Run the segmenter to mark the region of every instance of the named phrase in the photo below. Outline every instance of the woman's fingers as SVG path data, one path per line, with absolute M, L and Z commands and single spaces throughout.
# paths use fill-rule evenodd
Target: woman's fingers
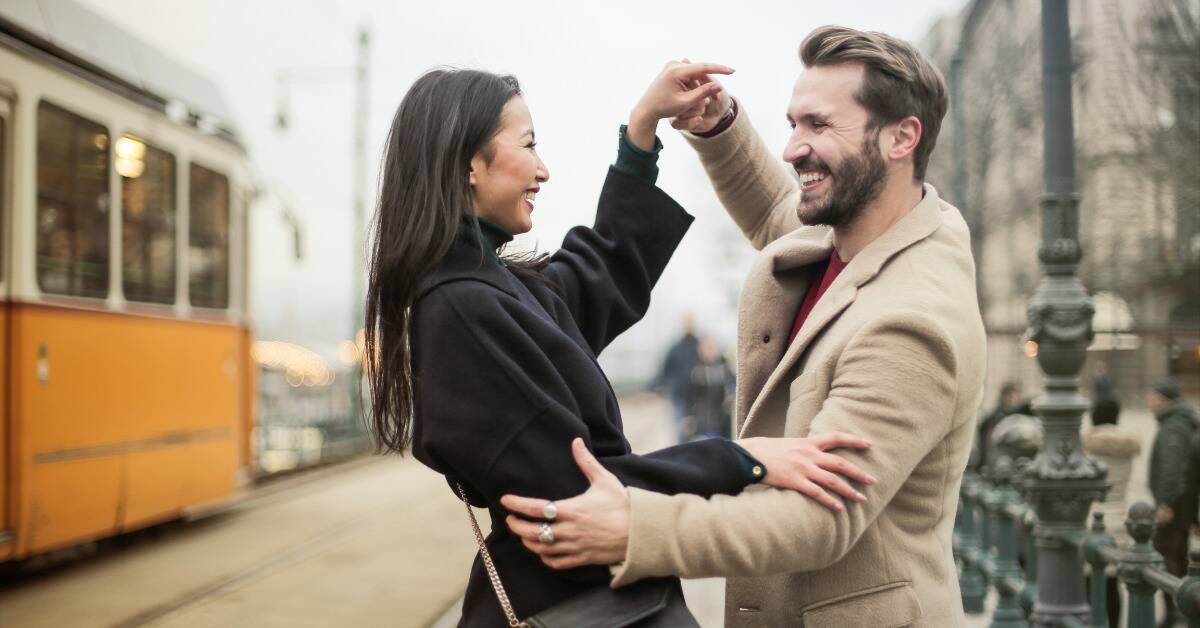
M 709 99 L 706 98 L 701 104 L 681 112 L 677 117 L 680 118 L 685 119 L 702 116 Z
M 712 74 L 730 75 L 736 71 L 732 68 L 724 65 L 711 63 L 682 63 L 674 67 L 677 76 L 686 80 L 697 79 Z
M 873 485 L 877 483 L 877 479 L 873 476 L 867 473 L 857 466 L 838 455 L 825 453 L 821 455 L 816 459 L 816 463 L 822 468 L 828 471 L 840 474 L 856 482 L 869 485 Z
M 813 444 L 825 452 L 830 449 L 843 448 L 868 449 L 871 447 L 871 443 L 865 439 L 850 434 L 839 432 L 820 435 L 813 438 Z
M 841 502 L 825 491 L 822 487 L 811 481 L 805 480 L 801 484 L 797 489 L 800 493 L 805 495 L 833 511 L 838 512 L 842 511 L 846 508 Z
M 865 501 L 866 497 L 855 489 L 840 476 L 818 468 L 813 474 L 811 479 L 822 486 L 848 500 L 860 503 Z
M 715 97 L 720 93 L 723 88 L 719 83 L 711 82 L 692 89 L 683 93 L 681 97 L 682 102 L 687 110 L 698 108 L 702 111 L 708 104 L 711 98 Z

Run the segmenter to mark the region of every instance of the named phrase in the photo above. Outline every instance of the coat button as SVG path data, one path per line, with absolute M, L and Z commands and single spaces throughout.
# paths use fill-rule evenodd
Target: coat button
M 752 473 L 754 477 L 759 477 L 763 475 L 763 470 L 761 466 L 755 465 L 752 469 Z
M 764 334 L 762 338 L 763 343 L 769 343 L 771 338 L 769 334 Z

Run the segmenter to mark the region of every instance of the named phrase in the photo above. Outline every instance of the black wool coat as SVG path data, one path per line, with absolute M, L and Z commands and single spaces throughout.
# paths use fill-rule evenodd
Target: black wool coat
M 413 455 L 453 483 L 461 481 L 472 504 L 489 509 L 493 529 L 486 541 L 517 614 L 524 618 L 593 587 L 607 585 L 611 577 L 606 567 L 587 567 L 558 572 L 547 567 L 508 530 L 500 497 L 507 493 L 561 500 L 586 491 L 588 484 L 571 457 L 570 442 L 580 436 L 601 462 L 627 485 L 665 493 L 736 494 L 748 484 L 744 463 L 730 442 L 717 439 L 673 447 L 642 456 L 633 454 L 623 432 L 618 400 L 595 358 L 611 341 L 643 316 L 649 304 L 651 290 L 693 219 L 663 191 L 640 178 L 611 167 L 601 193 L 594 228 L 575 227 L 538 278 L 518 276 L 485 251 L 474 237 L 462 236 L 424 285 L 413 307 L 412 339 L 415 405 Z M 507 626 L 480 559 L 475 558 L 465 598 L 461 626 Z M 463 520 L 445 523 L 464 526 L 463 543 L 472 542 L 464 512 Z

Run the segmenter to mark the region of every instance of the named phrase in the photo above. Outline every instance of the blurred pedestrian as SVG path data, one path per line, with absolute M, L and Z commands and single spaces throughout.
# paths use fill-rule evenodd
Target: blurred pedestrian
M 1099 361 L 1096 366 L 1096 372 L 1091 381 L 1092 397 L 1092 420 L 1094 425 L 1116 424 L 1121 407 L 1120 401 L 1115 392 L 1113 383 L 1109 375 L 1107 364 Z
M 716 436 L 730 439 L 732 430 L 731 405 L 734 380 L 734 375 L 721 352 L 718 344 L 713 338 L 705 337 L 698 342 L 698 361 L 690 373 L 688 398 L 690 402 L 687 423 L 690 423 L 691 431 L 690 438 Z
M 1097 413 L 1093 410 L 1092 425 L 1083 432 L 1082 439 L 1084 449 L 1088 456 L 1105 464 L 1108 469 L 1107 479 L 1111 484 L 1103 503 L 1093 504 L 1092 512 L 1099 512 L 1103 514 L 1106 529 L 1120 547 L 1126 547 L 1132 542 L 1124 524 L 1127 512 L 1126 497 L 1128 484 L 1131 476 L 1133 459 L 1141 452 L 1141 445 L 1137 435 L 1131 430 L 1118 424 L 1118 412 Z M 1112 563 L 1106 567 L 1106 601 L 1110 628 L 1117 628 L 1121 614 L 1116 567 Z
M 1196 484 L 1196 454 L 1194 440 L 1200 421 L 1195 411 L 1183 398 L 1178 384 L 1172 380 L 1162 380 L 1147 395 L 1147 406 L 1154 413 L 1159 425 L 1153 444 L 1149 466 L 1149 485 L 1155 502 L 1157 527 L 1154 537 L 1154 547 L 1162 556 L 1168 572 L 1178 577 L 1186 574 L 1189 530 L 1196 517 L 1199 488 Z M 1171 597 L 1165 595 L 1166 613 L 1160 626 L 1172 626 L 1175 619 L 1175 608 Z
M 1007 417 L 1014 414 L 1033 415 L 1030 402 L 1022 398 L 1020 385 L 1014 381 L 1007 381 L 1002 385 L 996 406 L 979 421 L 974 447 L 971 455 L 969 467 L 975 470 L 982 470 L 995 460 L 995 453 L 992 447 L 992 433 L 998 424 Z
M 652 385 L 654 389 L 662 391 L 671 400 L 677 442 L 686 442 L 689 430 L 685 420 L 688 416 L 692 405 L 690 380 L 692 372 L 698 361 L 699 342 L 694 329 L 694 319 L 688 314 L 682 318 L 681 327 L 683 334 L 669 349 L 658 375 Z

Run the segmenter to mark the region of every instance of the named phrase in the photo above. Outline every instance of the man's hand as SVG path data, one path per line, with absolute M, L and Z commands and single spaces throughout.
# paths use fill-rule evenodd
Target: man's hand
M 1172 507 L 1165 505 L 1159 505 L 1156 511 L 1156 521 L 1159 526 L 1165 526 L 1170 524 L 1174 518 L 1174 513 Z
M 796 490 L 835 512 L 844 510 L 844 504 L 831 493 L 855 502 L 864 502 L 866 497 L 850 485 L 842 476 L 861 484 L 872 485 L 876 483 L 876 479 L 841 457 L 827 451 L 840 448 L 870 449 L 870 443 L 862 438 L 842 433 L 833 433 L 816 436 L 799 438 L 748 438 L 736 442 L 767 467 L 767 474 L 762 483 L 778 488 Z
M 695 133 L 706 133 L 712 130 L 719 122 L 732 105 L 732 98 L 722 87 L 715 97 L 711 98 L 705 107 L 698 114 L 695 110 L 687 113 L 692 115 L 682 115 L 674 117 L 671 121 L 671 126 L 678 130 L 683 130 Z M 710 83 L 718 83 L 708 75 L 698 79 L 694 82 L 695 88 Z
M 551 526 L 554 542 L 549 544 L 541 542 L 540 537 L 547 500 L 507 495 L 502 497 L 501 502 L 507 509 L 534 521 L 511 515 L 507 516 L 506 522 L 511 531 L 521 538 L 526 548 L 539 555 L 544 563 L 554 569 L 566 569 L 587 565 L 605 565 L 618 563 L 624 560 L 628 542 L 630 505 L 627 491 L 618 479 L 601 465 L 588 450 L 581 439 L 577 438 L 572 442 L 572 452 L 577 464 L 591 485 L 587 491 L 573 498 L 556 502 L 557 513 Z
M 709 74 L 732 74 L 734 70 L 726 66 L 708 63 L 691 63 L 670 61 L 649 86 L 631 112 L 627 133 L 628 138 L 637 146 L 646 150 L 653 150 L 655 131 L 659 120 L 670 118 L 686 120 L 697 120 L 696 124 L 700 124 L 707 110 L 718 98 L 723 86 L 709 78 Z M 718 121 L 721 114 L 717 114 Z

